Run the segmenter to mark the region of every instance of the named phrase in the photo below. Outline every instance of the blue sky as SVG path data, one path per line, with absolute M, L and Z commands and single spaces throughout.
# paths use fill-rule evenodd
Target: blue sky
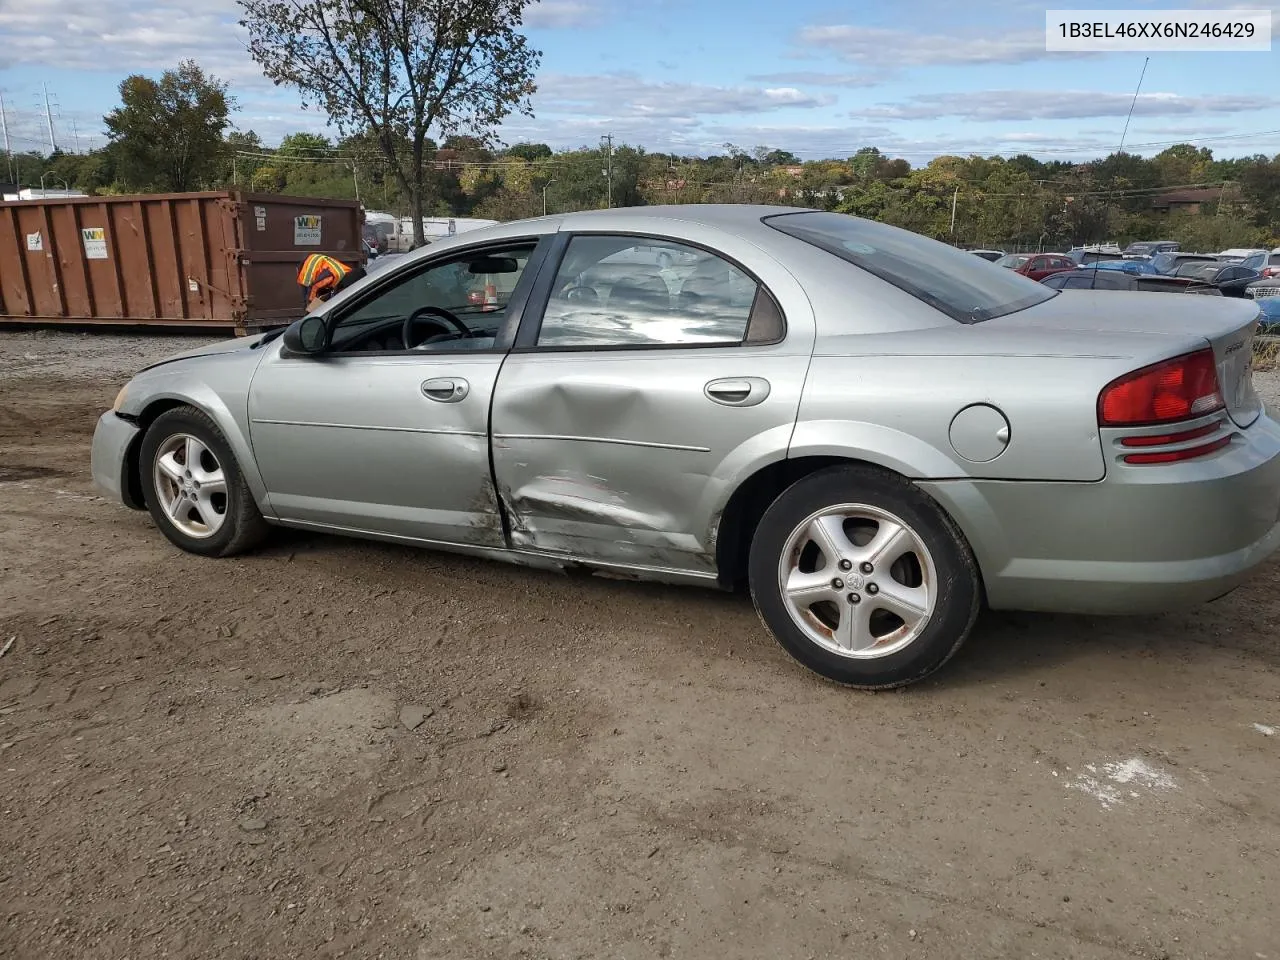
M 514 118 L 501 132 L 505 142 L 543 141 L 558 148 L 597 144 L 603 134 L 659 152 L 720 153 L 727 141 L 749 150 L 759 145 L 789 149 L 804 158 L 846 157 L 867 144 L 920 165 L 939 153 L 1028 153 L 1046 159 L 1080 159 L 1115 150 L 1146 53 L 1076 55 L 1044 52 L 1045 5 L 1016 0 L 899 0 L 893 4 L 815 0 L 539 0 L 525 14 L 530 42 L 543 52 L 533 118 Z M 269 145 L 295 129 L 325 132 L 324 117 L 301 111 L 296 95 L 267 83 L 245 51 L 234 0 L 0 0 L 0 83 L 15 149 L 48 148 L 41 103 L 43 83 L 55 101 L 55 132 L 63 149 L 102 144 L 101 116 L 118 102 L 117 85 L 131 71 L 155 75 L 188 56 L 230 83 L 241 104 L 235 126 L 257 131 Z M 1148 155 L 1169 141 L 1200 140 L 1218 156 L 1280 153 L 1280 47 L 1268 52 L 1152 54 L 1126 145 Z M 1231 4 L 1183 1 L 1175 4 L 1129 3 L 1128 7 L 1221 9 Z M 1271 3 L 1240 3 L 1246 9 L 1268 9 Z M 1280 30 L 1280 8 L 1273 8 L 1273 26 Z

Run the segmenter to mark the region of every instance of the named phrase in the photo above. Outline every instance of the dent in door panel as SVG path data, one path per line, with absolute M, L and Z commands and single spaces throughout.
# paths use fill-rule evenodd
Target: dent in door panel
M 650 566 L 671 566 L 678 557 L 678 566 L 712 568 L 712 563 L 695 537 L 673 531 L 680 521 L 668 512 L 639 509 L 640 496 L 629 496 L 626 489 L 610 491 L 601 478 L 572 469 L 572 450 L 583 445 L 570 442 L 559 462 L 571 464 L 551 476 L 532 476 L 514 486 L 500 486 L 500 493 L 510 519 L 512 545 L 518 549 L 534 549 L 576 557 Z M 705 477 L 691 477 L 698 484 L 705 483 Z M 505 443 L 513 447 L 516 442 L 507 439 Z

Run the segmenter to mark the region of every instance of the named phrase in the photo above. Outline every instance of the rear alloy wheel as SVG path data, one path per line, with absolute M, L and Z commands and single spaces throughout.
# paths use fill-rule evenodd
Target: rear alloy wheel
M 189 552 L 207 556 L 227 556 L 249 549 L 264 537 L 268 529 L 226 441 L 212 420 L 203 412 L 191 407 L 179 407 L 160 415 L 149 428 L 143 440 L 140 459 L 148 509 L 163 533 L 176 545 Z
M 753 538 L 750 561 L 751 590 L 761 618 L 785 649 L 810 669 L 837 682 L 872 689 L 894 687 L 917 681 L 942 666 L 963 644 L 977 616 L 980 592 L 976 563 L 962 535 L 938 505 L 903 478 L 867 467 L 851 465 L 825 469 L 795 483 L 768 508 Z

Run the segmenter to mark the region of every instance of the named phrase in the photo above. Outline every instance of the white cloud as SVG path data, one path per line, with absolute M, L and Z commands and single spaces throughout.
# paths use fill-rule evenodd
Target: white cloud
M 862 88 L 880 85 L 884 80 L 883 75 L 857 74 L 837 74 L 818 71 L 789 71 L 776 73 L 749 75 L 748 80 L 760 82 L 792 84 L 802 86 L 820 86 L 850 88 Z
M 897 104 L 884 104 L 851 112 L 854 119 L 909 120 L 957 117 L 974 121 L 1016 121 L 1058 119 L 1078 119 L 1127 115 L 1134 98 L 1131 93 L 1110 93 L 1087 91 L 1017 89 L 917 95 Z M 1134 115 L 1162 117 L 1241 113 L 1268 109 L 1272 104 L 1268 96 L 1238 94 L 1207 96 L 1191 96 L 1156 92 L 1140 94 L 1134 106 Z
M 0 69 L 22 66 L 44 66 L 59 69 L 130 72 L 151 71 L 175 66 L 180 59 L 196 58 L 206 71 L 239 85 L 250 83 L 268 84 L 245 51 L 245 38 L 237 23 L 235 0 L 167 0 L 163 4 L 148 0 L 51 0 L 22 4 L 15 0 L 7 0 L 0 8 L 0 35 L 6 38 L 0 53 Z
M 551 74 L 538 77 L 538 90 L 534 97 L 535 113 L 540 117 L 550 114 L 575 114 L 582 117 L 614 121 L 639 118 L 655 118 L 690 121 L 705 115 L 749 114 L 792 108 L 814 108 L 834 104 L 835 97 L 828 94 L 810 94 L 791 86 L 769 87 L 723 87 L 699 84 L 647 81 L 630 72 L 589 76 Z
M 604 18 L 604 11 L 596 4 L 582 0 L 534 0 L 524 11 L 523 24 L 530 29 L 551 29 L 580 28 L 598 25 Z
M 972 36 L 932 34 L 905 30 L 849 25 L 815 25 L 801 28 L 795 41 L 806 50 L 827 53 L 861 65 L 891 69 L 906 66 L 1013 64 L 1037 61 L 1053 57 L 1068 58 L 1094 55 L 1087 53 L 1047 53 L 1043 30 L 1013 32 L 992 36 Z

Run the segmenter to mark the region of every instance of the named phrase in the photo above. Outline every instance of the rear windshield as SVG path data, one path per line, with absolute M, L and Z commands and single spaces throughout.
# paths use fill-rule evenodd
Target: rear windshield
M 1013 271 L 948 245 L 898 227 L 842 214 L 815 211 L 764 216 L 764 224 L 828 252 L 892 284 L 961 323 L 975 323 L 1017 312 L 1054 297 L 1059 292 Z

